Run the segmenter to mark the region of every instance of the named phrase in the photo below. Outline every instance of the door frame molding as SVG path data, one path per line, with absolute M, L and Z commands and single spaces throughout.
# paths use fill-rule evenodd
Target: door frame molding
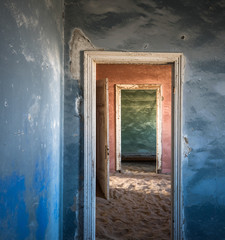
M 156 90 L 156 173 L 160 171 L 161 170 L 161 166 L 162 144 L 162 102 L 161 89 L 161 85 L 159 84 L 116 84 L 115 86 L 116 102 L 116 169 L 117 171 L 121 170 L 121 90 Z
M 85 51 L 84 54 L 84 198 L 83 239 L 95 239 L 95 229 L 96 189 L 96 64 L 169 64 L 167 63 L 173 64 L 173 77 L 172 81 L 173 93 L 173 116 L 172 133 L 173 137 L 172 146 L 172 158 L 173 159 L 172 180 L 172 239 L 177 240 L 182 239 L 183 220 L 182 193 L 181 179 L 182 175 L 181 161 L 182 157 L 182 88 L 184 76 L 184 57 L 182 53 L 163 53 L 129 52 L 97 51 Z

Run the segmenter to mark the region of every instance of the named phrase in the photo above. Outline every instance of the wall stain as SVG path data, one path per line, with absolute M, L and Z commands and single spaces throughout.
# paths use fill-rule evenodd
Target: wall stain
M 189 147 L 189 142 L 188 137 L 185 136 L 183 137 L 184 141 L 184 149 L 183 153 L 185 158 L 187 158 L 190 153 L 191 153 L 192 149 L 192 148 Z

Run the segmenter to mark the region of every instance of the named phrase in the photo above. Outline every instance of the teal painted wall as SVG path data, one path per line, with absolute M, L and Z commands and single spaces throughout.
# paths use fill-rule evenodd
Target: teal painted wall
M 156 155 L 156 90 L 122 90 L 121 93 L 121 140 L 122 156 L 133 155 Z

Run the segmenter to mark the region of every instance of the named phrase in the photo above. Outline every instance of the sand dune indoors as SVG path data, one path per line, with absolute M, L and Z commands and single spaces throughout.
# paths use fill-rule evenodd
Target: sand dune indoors
M 126 164 L 123 168 L 122 173 L 115 173 L 110 175 L 110 198 L 108 201 L 102 198 L 97 197 L 96 202 L 96 239 L 141 240 L 149 239 L 166 240 L 170 239 L 171 217 L 171 179 L 170 175 L 158 174 L 149 171 L 149 169 L 146 164 L 141 166 Z

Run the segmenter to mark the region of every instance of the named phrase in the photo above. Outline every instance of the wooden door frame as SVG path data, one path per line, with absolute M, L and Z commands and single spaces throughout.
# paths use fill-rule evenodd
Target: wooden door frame
M 161 170 L 161 166 L 162 144 L 162 102 L 161 89 L 161 85 L 159 84 L 117 84 L 115 85 L 116 103 L 116 169 L 117 171 L 121 170 L 121 90 L 156 90 L 156 173 L 160 171 Z
M 166 64 L 170 63 L 174 65 L 173 72 L 172 86 L 174 90 L 173 93 L 173 116 L 172 133 L 173 137 L 172 144 L 172 196 L 172 239 L 177 240 L 182 239 L 183 233 L 183 225 L 182 186 L 181 182 L 182 172 L 181 164 L 182 156 L 182 86 L 184 75 L 184 57 L 182 53 L 162 53 L 122 52 L 100 51 L 85 51 L 84 54 L 84 210 L 83 225 L 84 229 L 83 234 L 84 239 L 95 240 L 95 230 L 96 192 L 96 64 Z

